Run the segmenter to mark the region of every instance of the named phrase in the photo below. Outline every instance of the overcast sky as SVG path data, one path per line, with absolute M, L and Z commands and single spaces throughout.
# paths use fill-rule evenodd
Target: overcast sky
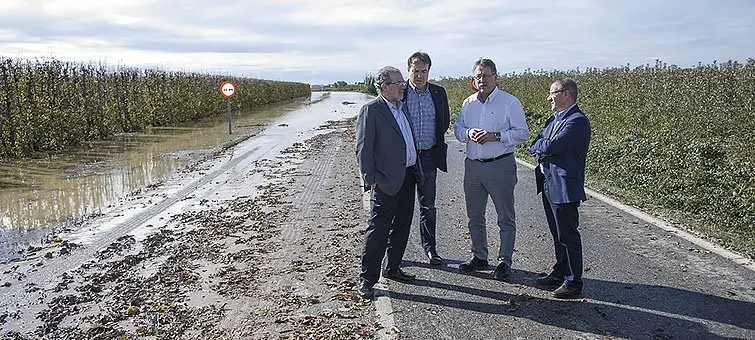
M 270 0 L 266 1 L 135 0 L 104 1 L 76 0 L 0 0 L 0 56 L 29 58 L 50 57 L 65 60 L 106 62 L 112 64 L 217 73 L 320 84 L 343 80 L 355 82 L 384 65 L 394 65 L 405 71 L 406 57 L 416 50 L 426 51 L 433 58 L 431 77 L 470 75 L 472 63 L 481 56 L 493 59 L 501 72 L 520 72 L 526 69 L 561 69 L 651 64 L 657 59 L 684 67 L 732 59 L 744 61 L 755 56 L 755 0 L 642 0 L 622 1 L 600 0 L 502 1 L 453 0 L 377 0 Z

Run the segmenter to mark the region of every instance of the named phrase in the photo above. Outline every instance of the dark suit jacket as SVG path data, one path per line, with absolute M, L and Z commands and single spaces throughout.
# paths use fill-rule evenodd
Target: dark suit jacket
M 530 147 L 530 151 L 537 159 L 538 165 L 542 164 L 545 169 L 542 173 L 539 166 L 535 169 L 538 193 L 543 190 L 543 183 L 546 183 L 545 189 L 551 202 L 558 204 L 582 201 L 586 200 L 586 195 L 584 189 L 586 158 L 591 136 L 590 121 L 576 104 L 557 122 L 554 115 L 546 121 L 544 130 L 538 134 Z
M 445 134 L 450 125 L 450 116 L 448 100 L 446 92 L 442 86 L 427 82 L 427 85 L 433 101 L 435 110 L 435 131 L 436 143 L 430 150 L 433 156 L 437 169 L 446 172 L 447 170 L 447 145 L 445 141 Z M 409 87 L 408 85 L 404 92 L 404 98 L 407 98 L 407 94 Z
M 407 148 L 399 126 L 385 100 L 380 96 L 363 105 L 358 116 L 356 126 L 356 155 L 363 184 L 366 188 L 376 183 L 380 190 L 391 196 L 397 194 L 402 187 L 406 173 L 406 156 Z

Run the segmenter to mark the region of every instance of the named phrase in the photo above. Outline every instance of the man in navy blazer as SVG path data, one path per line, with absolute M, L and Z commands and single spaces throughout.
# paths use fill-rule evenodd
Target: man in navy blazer
M 553 238 L 556 262 L 548 275 L 537 279 L 538 284 L 548 286 L 560 285 L 552 294 L 557 298 L 577 298 L 582 292 L 582 273 L 583 269 L 581 237 L 578 230 L 579 222 L 578 208 L 581 202 L 587 200 L 584 188 L 586 160 L 591 136 L 590 121 L 577 105 L 578 88 L 574 79 L 562 78 L 552 83 L 547 99 L 555 113 L 546 122 L 543 131 L 538 134 L 530 147 L 530 151 L 537 161 L 535 172 L 538 193 L 542 192 L 542 200 L 548 224 Z
M 406 111 L 402 101 L 405 83 L 399 70 L 391 66 L 387 66 L 380 69 L 375 77 L 375 85 L 380 95 L 362 107 L 358 116 L 356 126 L 356 155 L 362 181 L 365 191 L 371 191 L 371 211 L 362 249 L 360 281 L 358 292 L 362 297 L 369 298 L 373 297 L 373 286 L 379 279 L 382 260 L 386 258 L 382 274 L 385 278 L 403 282 L 409 282 L 415 279 L 414 275 L 407 274 L 400 267 L 407 243 L 414 211 L 414 186 L 423 179 L 410 124 L 406 116 Z
M 420 209 L 419 227 L 421 243 L 429 263 L 433 265 L 442 265 L 442 258 L 437 254 L 436 243 L 436 235 L 437 217 L 435 204 L 436 198 L 436 190 L 437 170 L 447 172 L 447 145 L 445 141 L 445 134 L 450 125 L 450 117 L 448 100 L 446 92 L 442 86 L 428 82 L 429 72 L 432 63 L 428 54 L 419 51 L 412 54 L 407 61 L 407 69 L 409 73 L 409 81 L 404 91 L 404 96 L 409 119 L 417 146 L 418 160 L 421 164 L 423 172 L 423 183 L 417 183 L 417 196 Z

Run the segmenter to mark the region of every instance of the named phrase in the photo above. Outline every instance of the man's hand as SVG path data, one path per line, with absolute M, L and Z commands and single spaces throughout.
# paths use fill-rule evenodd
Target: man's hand
M 496 137 L 494 132 L 492 132 L 482 129 L 470 129 L 470 139 L 475 142 L 479 144 L 485 144 L 486 142 L 497 141 L 497 137 Z
M 483 135 L 486 131 L 483 129 L 475 128 L 471 128 L 473 129 L 470 129 L 468 134 L 471 141 L 472 140 L 474 142 L 479 143 L 478 141 L 479 137 Z

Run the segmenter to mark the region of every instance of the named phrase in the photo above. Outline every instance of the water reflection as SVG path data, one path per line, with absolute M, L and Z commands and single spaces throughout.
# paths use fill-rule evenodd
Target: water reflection
M 304 99 L 232 115 L 233 135 L 228 134 L 227 116 L 223 115 L 178 127 L 153 127 L 141 133 L 119 135 L 108 140 L 89 143 L 86 148 L 65 153 L 47 155 L 43 157 L 0 163 L 0 262 L 4 262 L 13 257 L 13 253 L 62 229 L 72 229 L 88 216 L 97 215 L 128 200 L 129 195 L 142 188 L 161 183 L 174 171 L 211 154 L 219 149 L 221 145 L 246 136 L 254 135 L 275 119 L 287 112 L 302 106 Z M 317 100 L 323 93 L 314 93 L 310 101 Z

